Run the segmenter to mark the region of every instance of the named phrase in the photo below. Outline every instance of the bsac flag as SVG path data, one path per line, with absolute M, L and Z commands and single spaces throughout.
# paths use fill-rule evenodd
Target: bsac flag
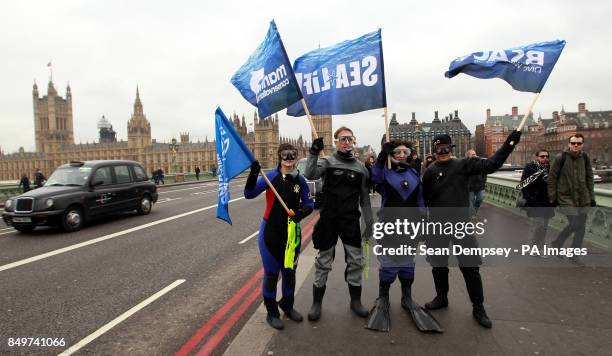
M 235 130 L 220 108 L 216 108 L 215 114 L 216 147 L 217 155 L 219 184 L 218 193 L 217 218 L 224 220 L 231 225 L 232 223 L 229 215 L 228 206 L 230 199 L 229 181 L 249 167 L 255 159 L 252 153 L 242 140 L 240 136 Z
M 381 34 L 380 29 L 355 39 L 342 42 L 331 47 L 317 49 L 307 53 L 295 60 L 293 68 L 302 93 L 311 114 L 320 115 L 327 115 L 350 114 L 386 106 L 386 97 Z M 305 115 L 302 105 L 294 104 L 288 108 L 287 114 L 291 116 L 300 116 Z
M 231 79 L 231 83 L 238 89 L 243 97 L 258 109 L 259 117 L 264 118 L 289 106 L 302 98 L 289 60 L 274 21 L 272 20 L 267 34 L 264 40 L 246 62 L 234 75 Z
M 540 93 L 555 65 L 566 43 L 563 39 L 545 42 L 507 49 L 488 50 L 472 53 L 456 59 L 450 64 L 449 69 L 444 75 L 450 79 L 460 73 L 483 79 L 496 78 L 501 78 L 511 85 L 516 90 L 529 92 Z

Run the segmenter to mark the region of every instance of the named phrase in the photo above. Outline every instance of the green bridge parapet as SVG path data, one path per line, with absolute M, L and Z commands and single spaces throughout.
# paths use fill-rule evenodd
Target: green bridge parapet
M 612 218 L 612 190 L 599 189 L 596 184 L 595 189 L 597 207 L 590 208 L 587 220 L 585 239 L 595 245 L 608 251 L 612 251 L 612 232 L 611 228 Z M 516 189 L 516 185 L 520 182 L 520 178 L 496 173 L 487 176 L 485 202 L 510 211 L 515 214 L 527 218 L 525 211 L 516 207 L 516 202 L 518 195 L 522 193 Z M 555 215 L 550 221 L 550 226 L 559 231 L 567 225 L 567 220 L 565 216 L 557 211 Z

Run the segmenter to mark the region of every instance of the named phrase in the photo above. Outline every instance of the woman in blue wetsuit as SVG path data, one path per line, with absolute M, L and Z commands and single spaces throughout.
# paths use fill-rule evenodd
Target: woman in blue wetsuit
M 381 209 L 378 215 L 380 222 L 394 224 L 397 220 L 417 223 L 422 221 L 425 212 L 423 190 L 418 171 L 412 167 L 412 144 L 402 140 L 393 140 L 383 145 L 376 164 L 372 166 L 372 182 L 376 184 L 381 195 Z M 380 331 L 389 331 L 390 327 L 389 302 L 389 289 L 397 277 L 400 281 L 402 294 L 401 301 L 401 306 L 411 314 L 419 330 L 424 331 L 442 331 L 438 323 L 422 308 L 412 300 L 411 289 L 414 279 L 414 255 L 395 256 L 382 254 L 378 256 L 380 264 L 379 275 L 379 296 L 374 307 L 371 312 L 367 328 Z M 416 248 L 419 241 L 419 236 L 408 237 L 399 233 L 381 237 L 377 242 L 384 248 L 394 249 L 406 245 Z M 388 161 L 392 163 L 388 169 Z
M 244 194 L 247 199 L 253 199 L 263 192 L 266 191 L 266 208 L 259 232 L 258 243 L 264 270 L 263 291 L 264 304 L 267 310 L 267 321 L 274 329 L 282 329 L 284 324 L 280 317 L 279 306 L 288 318 L 299 323 L 304 319 L 293 307 L 294 301 L 295 275 L 299 250 L 299 244 L 296 248 L 293 268 L 285 268 L 285 252 L 287 244 L 288 230 L 288 214 L 262 177 L 258 177 L 261 167 L 256 160 L 251 166 L 251 170 L 246 183 Z M 299 175 L 295 168 L 297 160 L 297 150 L 291 144 L 283 143 L 278 147 L 278 157 L 279 163 L 276 169 L 265 174 L 268 178 L 287 206 L 295 215 L 290 219 L 297 224 L 312 212 L 314 203 L 309 196 L 309 189 L 303 176 Z M 276 298 L 276 290 L 279 274 L 282 274 L 282 299 L 277 303 Z

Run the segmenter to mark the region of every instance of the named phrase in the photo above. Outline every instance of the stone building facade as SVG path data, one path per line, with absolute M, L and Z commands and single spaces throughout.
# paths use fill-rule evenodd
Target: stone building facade
M 451 113 L 443 119 L 438 118 L 438 111 L 434 111 L 434 118 L 431 123 L 425 122 L 418 123 L 414 111 L 412 114 L 411 122 L 399 124 L 395 112 L 389 124 L 389 134 L 391 139 L 402 139 L 413 143 L 417 151 L 418 156 L 422 158 L 432 153 L 433 148 L 432 143 L 435 136 L 444 133 L 449 134 L 455 147 L 454 154 L 457 157 L 464 157 L 471 144 L 471 133 L 463 123 L 459 117 L 458 110 L 454 110 L 454 115 Z M 382 140 L 384 143 L 384 134 Z
M 555 155 L 566 149 L 570 136 L 580 132 L 585 138 L 585 150 L 595 166 L 610 166 L 612 162 L 612 110 L 600 111 L 587 111 L 585 103 L 579 103 L 577 112 L 566 112 L 563 107 L 560 112 L 554 111 L 551 119 L 544 119 L 540 116 L 537 120 L 529 119 L 524 129 L 521 141 L 507 162 L 516 166 L 522 166 L 533 159 L 536 150 L 541 149 L 548 150 L 551 155 Z M 523 116 L 518 114 L 518 109 L 513 106 L 513 115 L 491 116 L 487 108 L 487 119 L 485 123 L 485 134 L 487 145 L 487 155 L 492 154 L 504 141 L 509 132 L 517 126 Z
M 116 134 L 107 118 L 102 117 L 98 123 L 100 138 L 98 142 L 75 144 L 72 111 L 72 98 L 70 86 L 66 87 L 66 98 L 59 96 L 51 80 L 48 86 L 47 95 L 40 98 L 37 85 L 33 86 L 33 99 L 36 152 L 26 152 L 21 147 L 18 152 L 9 154 L 0 152 L 0 180 L 18 180 L 23 173 L 32 176 L 36 168 L 40 168 L 47 177 L 58 166 L 73 160 L 90 160 L 123 159 L 139 161 L 148 172 L 161 168 L 166 172 L 170 172 L 174 158 L 178 172 L 192 172 L 197 164 L 204 171 L 210 171 L 217 168 L 215 142 L 207 139 L 203 142 L 191 142 L 187 132 L 181 133 L 176 156 L 172 156 L 168 143 L 158 142 L 152 138 L 151 126 L 144 112 L 138 88 L 131 117 L 127 124 L 128 141 L 117 141 Z M 229 118 L 233 125 L 264 168 L 274 167 L 277 163 L 277 149 L 280 142 L 291 143 L 298 148 L 300 157 L 305 157 L 310 146 L 301 136 L 296 139 L 279 136 L 278 114 L 268 118 L 259 118 L 255 112 L 253 120 L 253 129 L 249 131 L 244 115 L 240 118 L 235 114 Z M 327 135 L 331 136 L 331 118 Z

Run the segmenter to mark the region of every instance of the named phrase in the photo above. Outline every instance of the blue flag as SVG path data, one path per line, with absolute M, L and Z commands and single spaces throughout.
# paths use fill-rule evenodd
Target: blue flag
M 229 215 L 228 206 L 230 199 L 229 181 L 249 167 L 255 159 L 252 153 L 242 140 L 240 136 L 233 127 L 220 108 L 216 108 L 215 114 L 216 147 L 217 155 L 219 184 L 218 193 L 217 218 L 224 220 L 231 225 L 232 223 Z
M 331 47 L 313 50 L 296 59 L 294 66 L 295 75 L 310 112 L 317 115 L 328 115 L 350 114 L 386 106 L 386 98 L 381 33 L 380 29 L 355 39 L 342 42 Z M 290 106 L 286 113 L 291 116 L 299 116 L 306 115 L 300 103 Z
M 258 108 L 259 117 L 264 118 L 289 106 L 302 98 L 289 60 L 274 21 L 271 21 L 267 36 L 247 61 L 234 75 L 231 79 L 231 83 L 237 88 L 245 99 Z
M 449 69 L 444 75 L 450 79 L 460 73 L 467 74 L 481 79 L 500 78 L 507 81 L 515 90 L 540 93 L 567 42 L 560 40 L 555 41 L 538 43 L 525 46 L 506 49 L 480 51 L 456 59 L 450 64 Z

